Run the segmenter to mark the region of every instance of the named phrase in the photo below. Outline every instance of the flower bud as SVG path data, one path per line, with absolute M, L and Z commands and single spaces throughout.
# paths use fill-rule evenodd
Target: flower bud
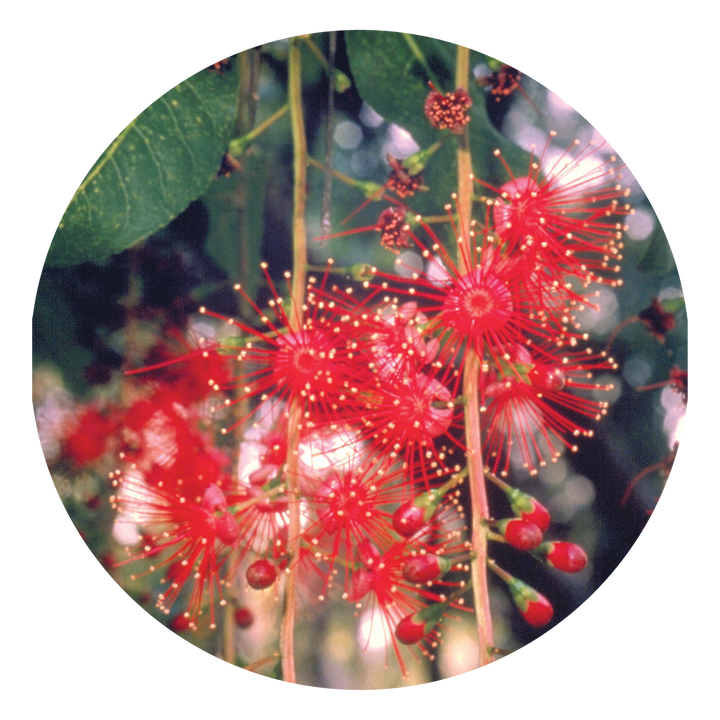
M 542 543 L 535 551 L 534 554 L 542 557 L 548 565 L 564 572 L 573 573 L 582 571 L 587 566 L 587 556 L 584 550 L 579 546 L 572 543 L 560 541 Z
M 508 583 L 512 597 L 522 616 L 532 627 L 541 627 L 547 624 L 552 619 L 554 612 L 551 604 L 546 598 L 521 580 L 514 578 L 512 582 Z
M 277 577 L 277 570 L 274 564 L 269 561 L 264 559 L 260 559 L 251 564 L 246 571 L 246 579 L 251 587 L 259 590 L 268 588 L 273 585 Z
M 237 626 L 241 628 L 246 628 L 251 626 L 254 621 L 254 617 L 250 609 L 246 607 L 238 607 L 234 613 L 234 619 Z
M 359 282 L 364 282 L 373 280 L 377 271 L 372 265 L 365 263 L 356 263 L 349 267 L 349 275 L 355 280 Z
M 396 627 L 395 632 L 396 638 L 402 643 L 408 645 L 414 644 L 420 641 L 425 635 L 425 624 L 421 621 L 416 620 L 414 615 L 410 615 L 403 618 Z
M 227 504 L 225 496 L 219 486 L 213 483 L 206 488 L 201 501 L 201 507 L 213 514 L 217 512 L 223 512 L 227 510 Z
M 552 619 L 554 612 L 551 604 L 546 598 L 530 586 L 502 569 L 493 561 L 488 561 L 489 568 L 507 584 L 514 602 L 525 620 L 534 627 L 541 627 L 547 624 Z
M 515 488 L 510 487 L 506 490 L 506 494 L 510 502 L 513 513 L 517 516 L 535 525 L 544 533 L 548 528 L 550 524 L 550 515 L 546 508 L 533 497 Z
M 531 522 L 522 518 L 503 519 L 497 523 L 498 530 L 509 544 L 521 551 L 529 551 L 538 547 L 542 542 L 543 537 L 542 532 L 538 526 Z
M 449 570 L 451 565 L 450 561 L 446 558 L 427 553 L 410 558 L 403 568 L 402 572 L 403 576 L 408 582 L 415 583 L 424 583 L 431 582 L 442 576 Z
M 215 525 L 216 535 L 219 540 L 226 545 L 231 547 L 237 545 L 240 535 L 240 531 L 237 522 L 231 513 L 226 510 L 221 516 L 215 518 Z
M 411 501 L 405 503 L 398 508 L 393 515 L 393 527 L 397 533 L 406 538 L 410 538 L 418 532 L 422 527 L 428 523 L 441 503 L 446 492 L 457 484 L 457 480 L 455 476 L 445 484 L 427 491 L 417 496 Z
M 418 642 L 430 632 L 441 619 L 450 604 L 450 600 L 431 604 L 412 614 L 404 617 L 397 625 L 395 631 L 396 638 L 404 644 L 410 645 Z

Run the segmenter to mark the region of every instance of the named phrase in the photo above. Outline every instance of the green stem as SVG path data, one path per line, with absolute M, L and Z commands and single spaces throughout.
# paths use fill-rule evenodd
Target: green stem
M 478 385 L 481 371 L 481 359 L 471 347 L 467 352 L 464 368 L 463 383 L 463 395 L 466 400 L 465 423 L 472 517 L 472 543 L 475 556 L 471 563 L 471 567 L 481 666 L 488 664 L 494 659 L 488 649 L 494 645 L 492 620 L 489 599 L 489 589 L 486 565 L 488 561 L 486 521 L 490 517 L 483 471 L 482 442 L 481 434 Z M 472 268 L 467 267 L 470 255 L 462 246 L 469 247 L 473 191 L 472 166 L 467 126 L 459 138 L 457 155 L 458 171 L 458 197 L 459 231 L 458 254 L 461 274 L 469 273 Z M 456 64 L 456 87 L 467 89 L 469 76 L 469 50 L 458 45 Z
M 278 120 L 288 112 L 289 105 L 287 103 L 261 123 L 244 135 L 231 139 L 228 145 L 228 151 L 230 155 L 236 158 L 241 157 L 248 145 Z
M 307 245 L 305 222 L 306 195 L 307 145 L 303 113 L 301 61 L 299 42 L 298 38 L 291 38 L 288 63 L 288 93 L 293 143 L 293 246 L 292 311 L 289 319 L 290 331 L 297 332 L 303 327 L 302 309 L 306 283 Z M 300 503 L 291 501 L 298 497 L 299 445 L 302 410 L 300 401 L 297 397 L 288 404 L 288 452 L 286 466 L 286 485 L 291 500 L 289 504 L 288 549 L 290 560 L 287 570 L 284 598 L 284 608 L 280 633 L 280 645 L 283 679 L 289 682 L 296 682 L 294 654 L 294 632 L 298 559 L 300 547 Z
M 382 190 L 384 187 L 371 181 L 361 181 L 346 175 L 332 168 L 331 172 L 333 177 L 352 187 L 359 189 L 368 197 Z M 325 172 L 327 168 L 324 164 L 312 157 L 308 157 L 307 161 L 309 165 Z

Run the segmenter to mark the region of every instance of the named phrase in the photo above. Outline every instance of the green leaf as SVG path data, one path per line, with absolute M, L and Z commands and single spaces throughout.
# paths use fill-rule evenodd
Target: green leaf
M 239 77 L 236 61 L 232 70 L 222 73 L 205 69 L 169 91 L 133 120 L 103 153 L 75 193 L 58 227 L 47 257 L 47 265 L 66 266 L 83 262 L 101 260 L 130 247 L 161 229 L 201 195 L 215 177 L 233 130 L 238 105 Z
M 675 269 L 675 265 L 671 250 L 664 232 L 660 224 L 656 222 L 656 227 L 649 241 L 649 245 L 643 257 L 638 264 L 638 270 L 642 272 L 658 275 L 665 275 L 671 272 Z

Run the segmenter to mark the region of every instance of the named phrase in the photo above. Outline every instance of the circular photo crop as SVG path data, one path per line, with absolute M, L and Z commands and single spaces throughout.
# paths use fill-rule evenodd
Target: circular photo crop
M 336 31 L 281 40 L 219 60 L 162 95 L 108 145 L 71 199 L 49 249 L 33 314 L 34 407 L 42 448 L 57 491 L 84 541 L 124 592 L 173 633 L 238 667 L 288 682 L 330 688 L 389 688 L 441 680 L 496 662 L 554 627 L 586 600 L 618 565 L 647 523 L 673 464 L 687 403 L 687 322 L 681 285 L 665 235 L 643 191 L 607 141 L 564 101 L 522 72 L 480 52 L 430 38 L 394 32 Z

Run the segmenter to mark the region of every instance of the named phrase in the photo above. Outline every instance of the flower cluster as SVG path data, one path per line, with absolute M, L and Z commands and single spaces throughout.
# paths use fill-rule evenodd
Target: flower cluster
M 429 83 L 431 90 L 426 99 L 424 110 L 426 116 L 433 127 L 441 130 L 448 129 L 457 134 L 461 134 L 470 119 L 468 111 L 472 104 L 472 100 L 467 91 L 461 88 L 445 95 L 439 92 L 432 83 Z
M 588 337 L 579 330 L 578 314 L 593 302 L 592 284 L 616 283 L 621 251 L 622 216 L 628 212 L 613 161 L 597 161 L 593 147 L 567 151 L 547 166 L 548 145 L 523 178 L 512 176 L 498 189 L 478 180 L 484 196 L 484 218 L 466 227 L 446 208 L 459 252 L 455 257 L 422 218 L 398 201 L 383 211 L 376 225 L 383 246 L 395 252 L 414 247 L 424 259 L 425 269 L 400 276 L 372 270 L 372 279 L 351 283 L 340 279 L 330 262 L 325 273 L 308 277 L 302 302 L 293 299 L 289 272 L 283 294 L 263 262 L 262 273 L 271 296 L 264 308 L 239 285 L 235 287 L 256 317 L 252 320 L 229 319 L 205 307 L 199 313 L 219 326 L 217 337 L 177 354 L 161 344 L 132 376 L 138 383 L 123 409 L 105 413 L 92 406 L 81 413 L 65 441 L 66 454 L 78 464 L 94 462 L 108 450 L 117 451 L 121 460 L 111 472 L 117 533 L 127 545 L 128 559 L 161 578 L 157 607 L 168 615 L 176 603 L 185 603 L 178 626 L 196 628 L 207 608 L 214 627 L 216 602 L 224 603 L 238 577 L 254 592 L 277 592 L 289 570 L 296 570 L 307 602 L 322 602 L 333 596 L 376 614 L 405 674 L 402 644 L 432 657 L 445 617 L 465 607 L 473 548 L 467 532 L 463 378 L 471 352 L 475 354 L 486 477 L 505 493 L 511 514 L 487 521 L 487 538 L 532 555 L 558 571 L 579 572 L 588 560 L 578 545 L 543 538 L 551 523 L 547 510 L 535 499 L 505 482 L 514 464 L 533 474 L 590 435 L 608 405 L 596 397 L 608 387 L 593 380 L 594 373 L 615 370 L 613 359 L 586 346 Z M 490 568 L 507 586 L 522 616 L 533 626 L 544 626 L 554 615 L 550 601 L 491 562 Z M 468 102 L 460 91 L 442 97 L 435 90 L 425 107 L 436 127 L 463 130 Z M 420 182 L 395 163 L 393 169 L 407 196 Z M 249 609 L 236 607 L 237 625 L 245 628 L 253 622 Z

